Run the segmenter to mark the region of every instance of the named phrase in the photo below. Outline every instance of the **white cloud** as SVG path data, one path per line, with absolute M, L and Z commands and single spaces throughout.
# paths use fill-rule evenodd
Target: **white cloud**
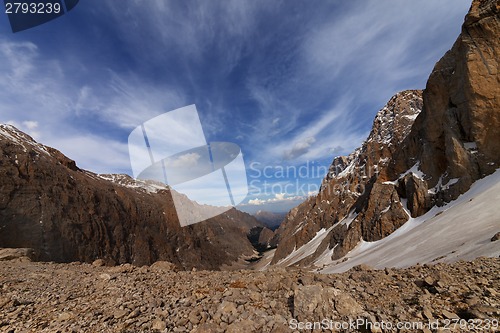
M 283 193 L 278 193 L 276 194 L 275 195 L 275 199 L 278 200 L 283 200 L 285 199 L 285 195 L 287 194 Z
M 276 193 L 274 197 L 273 198 L 265 199 L 261 199 L 257 198 L 253 199 L 250 199 L 246 205 L 259 205 L 278 204 L 304 201 L 306 198 L 306 196 L 301 196 L 297 195 L 293 196 L 289 196 L 288 197 L 286 193 Z M 242 204 L 243 207 L 246 204 Z
M 294 159 L 303 155 L 307 153 L 309 150 L 312 144 L 316 143 L 316 139 L 313 137 L 307 137 L 301 141 L 295 142 L 293 146 L 290 150 L 285 150 L 284 155 L 284 159 L 289 160 Z
M 148 1 L 146 6 L 143 2 L 132 0 L 123 0 L 118 3 L 113 1 L 104 3 L 110 10 L 110 19 L 114 20 L 113 26 L 119 29 L 128 47 L 132 49 L 139 49 L 148 54 L 154 61 L 163 56 L 157 49 L 164 49 L 184 55 L 184 60 L 199 62 L 206 56 L 207 47 L 216 47 L 221 57 L 225 62 L 225 74 L 238 64 L 244 50 L 245 40 L 255 26 L 255 16 L 260 7 L 257 1 L 225 1 L 221 2 L 207 1 L 185 2 L 181 3 L 161 0 Z M 186 66 L 186 76 L 192 76 L 190 68 Z
M 27 129 L 32 130 L 36 129 L 38 126 L 38 122 L 36 121 L 31 121 L 27 120 L 29 121 L 23 121 L 23 124 Z
M 356 2 L 347 7 L 348 11 L 339 19 L 330 21 L 318 26 L 314 34 L 307 35 L 302 46 L 304 61 L 307 65 L 305 72 L 325 86 L 333 85 L 340 80 L 343 86 L 338 88 L 343 92 L 351 91 L 355 95 L 358 102 L 368 101 L 383 102 L 399 90 L 411 88 L 422 88 L 435 63 L 450 47 L 460 32 L 460 26 L 471 0 L 443 1 L 438 2 L 429 0 L 417 1 L 403 0 L 401 1 L 376 1 Z
M 134 128 L 145 121 L 158 115 L 184 106 L 187 104 L 181 94 L 176 90 L 166 86 L 154 85 L 149 84 L 134 76 L 129 76 L 123 77 L 113 72 L 109 71 L 109 81 L 103 86 L 101 91 L 97 92 L 90 89 L 83 88 L 80 92 L 79 105 L 79 111 L 83 105 L 87 105 L 86 111 L 107 122 L 123 128 L 130 129 Z
M 256 199 L 252 199 L 248 201 L 248 204 L 251 205 L 262 205 L 266 203 L 266 200 Z
M 45 121 L 64 117 L 69 111 L 68 106 L 71 100 L 67 93 L 62 95 L 61 91 L 68 91 L 71 85 L 67 85 L 64 79 L 59 62 L 51 59 L 45 60 L 40 56 L 38 47 L 34 43 L 28 42 L 13 42 L 0 38 L 0 70 L 2 74 L 0 78 L 0 85 L 1 117 L 1 121 L 14 120 L 19 123 L 26 120 L 37 121 L 40 125 Z M 45 130 L 40 126 L 40 131 Z
M 167 161 L 166 165 L 170 167 L 177 168 L 192 168 L 197 166 L 198 162 L 201 157 L 198 153 L 187 153 L 181 155 L 174 159 L 167 159 Z

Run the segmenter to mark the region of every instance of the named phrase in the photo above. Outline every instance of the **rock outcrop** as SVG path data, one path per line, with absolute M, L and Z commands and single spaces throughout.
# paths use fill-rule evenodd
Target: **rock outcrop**
M 360 240 L 375 241 L 387 236 L 404 224 L 411 217 L 420 216 L 436 205 L 440 205 L 455 199 L 470 188 L 473 182 L 495 171 L 500 165 L 500 80 L 499 71 L 500 49 L 500 0 L 475 1 L 466 17 L 460 36 L 454 45 L 436 65 L 431 73 L 425 91 L 406 91 L 395 95 L 376 116 L 371 133 L 361 147 L 349 156 L 335 158 L 318 194 L 290 211 L 277 233 L 280 242 L 272 263 L 278 263 L 294 251 L 310 241 L 322 230 L 328 234 L 311 254 L 294 263 L 308 265 L 328 250 L 332 251 L 331 259 L 339 259 L 356 246 Z
M 167 260 L 184 269 L 198 268 L 217 269 L 223 265 L 229 265 L 243 256 L 251 256 L 255 251 L 246 237 L 251 228 L 263 225 L 248 214 L 232 209 L 207 221 L 181 228 L 179 224 L 169 188 L 165 185 L 149 182 L 137 181 L 125 175 L 98 175 L 78 168 L 75 163 L 56 150 L 37 143 L 29 136 L 8 125 L 0 125 L 0 247 L 15 248 L 34 248 L 38 260 L 62 262 L 79 261 L 91 262 L 96 259 L 101 259 L 108 264 L 132 263 L 136 265 L 150 264 L 159 260 Z M 209 208 L 190 201 L 186 198 L 183 206 L 194 214 L 199 210 Z

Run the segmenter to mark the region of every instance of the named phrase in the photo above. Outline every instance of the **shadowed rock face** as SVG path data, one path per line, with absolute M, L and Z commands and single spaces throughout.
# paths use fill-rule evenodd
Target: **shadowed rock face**
M 361 239 L 375 241 L 387 236 L 407 221 L 410 216 L 414 217 L 422 215 L 435 205 L 441 205 L 454 199 L 469 189 L 473 182 L 493 172 L 500 166 L 500 83 L 499 70 L 500 48 L 500 0 L 474 1 L 459 36 L 452 49 L 437 63 L 430 76 L 425 91 L 405 91 L 394 96 L 376 116 L 371 133 L 362 146 L 349 156 L 335 158 L 318 194 L 290 211 L 276 235 L 280 242 L 272 263 L 277 263 L 293 251 L 307 243 L 324 227 L 329 232 L 313 254 L 301 260 L 299 264 L 308 265 L 327 249 L 334 249 L 332 259 L 340 258 L 357 245 Z
M 68 262 L 73 261 L 92 261 L 100 257 L 107 263 L 132 263 L 137 265 L 150 264 L 158 260 L 167 260 L 182 268 L 189 269 L 193 267 L 209 269 L 216 269 L 225 264 L 229 264 L 243 255 L 252 255 L 253 248 L 246 236 L 252 227 L 262 225 L 251 216 L 233 209 L 204 222 L 181 228 L 175 211 L 169 188 L 163 185 L 146 182 L 137 182 L 126 175 L 97 175 L 78 168 L 75 163 L 56 150 L 37 143 L 30 137 L 11 126 L 0 125 L 0 247 L 23 247 L 35 249 L 38 259 L 46 261 Z M 190 201 L 186 197 L 184 207 L 193 211 L 206 208 Z

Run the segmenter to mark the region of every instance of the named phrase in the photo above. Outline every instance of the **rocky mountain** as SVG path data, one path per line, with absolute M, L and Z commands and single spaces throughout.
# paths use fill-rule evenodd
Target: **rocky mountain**
M 318 194 L 290 211 L 277 233 L 280 242 L 273 259 L 273 263 L 308 265 L 327 254 L 326 262 L 341 258 L 362 242 L 374 242 L 390 235 L 410 219 L 423 215 L 433 207 L 446 204 L 468 190 L 474 182 L 494 172 L 500 165 L 500 81 L 499 70 L 500 48 L 500 0 L 474 0 L 463 25 L 461 33 L 454 45 L 434 67 L 424 91 L 406 91 L 396 94 L 376 116 L 371 133 L 361 147 L 348 156 L 335 158 Z M 308 251 L 302 250 L 301 255 L 290 261 L 290 255 L 299 251 L 307 243 Z
M 78 168 L 76 163 L 55 149 L 39 144 L 26 134 L 9 125 L 0 125 L 0 248 L 30 248 L 35 250 L 35 257 L 40 260 L 62 262 L 80 261 L 89 262 L 99 258 L 110 264 L 129 263 L 137 265 L 150 264 L 158 260 L 167 260 L 184 269 L 198 268 L 217 269 L 224 265 L 230 265 L 242 257 L 254 255 L 254 249 L 247 237 L 251 228 L 263 225 L 250 215 L 233 209 L 204 222 L 181 228 L 179 224 L 169 188 L 164 185 L 152 182 L 137 181 L 125 175 L 98 175 Z M 193 214 L 209 207 L 200 205 L 185 198 L 183 207 Z

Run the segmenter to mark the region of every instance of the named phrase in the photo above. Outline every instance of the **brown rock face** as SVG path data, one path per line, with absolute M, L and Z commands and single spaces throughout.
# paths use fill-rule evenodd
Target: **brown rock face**
M 184 269 L 199 268 L 214 269 L 237 260 L 241 255 L 252 255 L 253 248 L 246 236 L 252 227 L 262 225 L 251 216 L 233 209 L 204 222 L 181 228 L 178 222 L 169 187 L 145 182 L 137 182 L 125 175 L 97 175 L 77 168 L 75 163 L 56 150 L 37 143 L 30 137 L 10 126 L 0 125 L 0 247 L 17 248 L 22 247 L 34 249 L 39 260 L 60 262 L 79 261 L 91 262 L 99 258 L 110 264 L 118 263 L 149 264 L 159 260 L 169 261 Z M 186 198 L 185 207 L 193 212 L 203 208 Z
M 435 205 L 442 205 L 468 190 L 473 182 L 495 171 L 500 165 L 500 81 L 499 70 L 500 48 L 500 0 L 474 1 L 463 26 L 461 34 L 454 45 L 436 65 L 429 78 L 425 91 L 406 91 L 395 95 L 376 116 L 370 135 L 360 148 L 347 157 L 335 157 L 318 195 L 309 199 L 291 211 L 277 233 L 280 242 L 272 263 L 278 262 L 292 252 L 310 241 L 323 227 L 329 232 L 314 253 L 299 263 L 310 264 L 326 249 L 334 249 L 332 259 L 340 258 L 353 248 L 360 240 L 375 241 L 388 235 L 405 223 L 410 215 L 414 217 L 422 215 Z
M 468 189 L 474 181 L 491 173 L 500 165 L 500 81 L 499 70 L 500 48 L 500 1 L 474 1 L 470 11 L 465 20 L 461 34 L 450 51 L 437 63 L 429 78 L 424 94 L 424 108 L 408 139 L 409 151 L 421 161 L 421 169 L 430 188 L 440 184 L 446 184 L 452 179 L 458 179 L 457 183 L 442 194 L 442 200 L 449 201 Z

